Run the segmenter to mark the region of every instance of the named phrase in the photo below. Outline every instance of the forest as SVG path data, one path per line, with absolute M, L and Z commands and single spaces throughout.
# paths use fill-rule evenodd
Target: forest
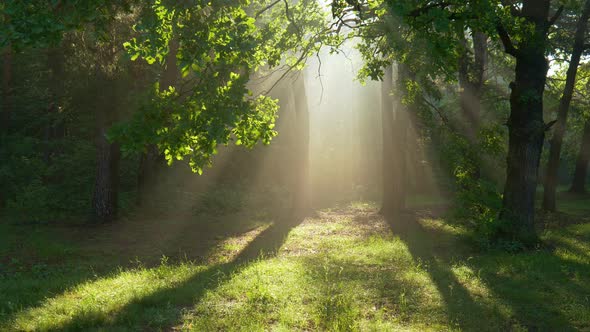
M 590 175 L 590 0 L 2 0 L 0 12 L 0 331 L 590 331 Z

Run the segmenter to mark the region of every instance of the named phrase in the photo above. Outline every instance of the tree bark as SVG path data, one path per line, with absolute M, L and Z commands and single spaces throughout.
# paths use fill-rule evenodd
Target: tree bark
M 293 83 L 293 87 L 291 95 L 294 100 L 296 123 L 295 127 L 296 131 L 296 149 L 295 153 L 297 157 L 295 170 L 296 174 L 292 207 L 298 217 L 308 214 L 310 210 L 309 173 L 309 125 L 309 112 L 305 87 L 304 75 L 300 74 Z
M 550 149 L 549 156 L 545 178 L 543 202 L 542 206 L 545 211 L 556 211 L 556 197 L 557 175 L 560 162 L 560 157 L 569 109 L 572 97 L 574 91 L 578 67 L 580 62 L 581 56 L 585 48 L 585 37 L 587 28 L 587 24 L 590 14 L 590 0 L 587 0 L 582 13 L 577 24 L 572 52 L 569 65 L 566 76 L 566 82 L 562 97 L 561 96 L 558 112 L 557 120 L 552 138 L 550 144 Z
M 459 59 L 459 72 L 460 100 L 461 113 L 466 122 L 464 126 L 465 135 L 474 141 L 480 126 L 481 100 L 482 90 L 485 78 L 485 67 L 487 60 L 487 36 L 480 32 L 474 32 L 472 36 L 473 44 L 473 61 L 470 61 L 469 53 L 467 49 L 467 42 L 463 39 L 463 47 L 464 51 L 462 55 Z
M 576 163 L 575 170 L 573 175 L 572 184 L 569 191 L 572 193 L 581 194 L 585 194 L 586 192 L 585 184 L 586 184 L 588 166 L 590 158 L 590 120 L 587 120 L 584 127 L 584 131 L 582 136 L 582 140 Z
M 106 137 L 107 128 L 100 129 L 96 139 L 97 158 L 95 183 L 94 192 L 92 203 L 93 213 L 93 221 L 100 223 L 112 222 L 117 216 L 118 197 L 119 173 L 120 149 L 118 144 L 109 142 Z
M 92 212 L 91 218 L 93 222 L 102 223 L 112 222 L 117 216 L 119 181 L 119 172 L 120 148 L 117 143 L 111 142 L 107 139 L 107 134 L 108 130 L 119 116 L 118 112 L 120 109 L 122 101 L 120 98 L 122 92 L 118 91 L 115 79 L 109 78 L 105 73 L 101 72 L 100 66 L 96 65 L 93 90 L 102 89 L 102 93 L 96 94 L 95 105 L 95 128 L 96 167 L 94 191 L 91 204 Z
M 400 146 L 401 144 L 402 133 L 405 133 L 406 128 L 401 128 L 399 117 L 395 118 L 393 110 L 394 106 L 392 93 L 393 79 L 392 66 L 388 66 L 385 71 L 381 88 L 382 100 L 382 133 L 383 174 L 382 182 L 383 187 L 382 202 L 380 213 L 387 217 L 394 217 L 400 212 L 404 205 L 403 188 L 403 184 L 405 180 L 401 173 L 405 163 L 404 153 Z
M 534 29 L 530 36 L 520 42 L 519 50 L 506 50 L 516 57 L 515 79 L 510 85 L 511 89 L 510 102 L 511 110 L 507 125 L 509 132 L 509 146 L 507 158 L 507 172 L 502 209 L 499 217 L 505 223 L 500 236 L 519 241 L 526 245 L 531 245 L 537 241 L 534 222 L 535 212 L 535 195 L 537 183 L 539 163 L 545 134 L 546 126 L 543 120 L 543 95 L 548 65 L 545 55 L 545 50 L 547 42 L 548 20 L 550 1 L 527 0 L 523 2 L 522 14 L 526 21 L 531 24 Z
M 481 107 L 481 100 L 485 78 L 485 68 L 487 61 L 487 36 L 481 32 L 472 32 L 473 50 L 473 58 L 470 57 L 466 39 L 462 38 L 463 50 L 463 54 L 459 58 L 459 81 L 460 93 L 459 95 L 461 114 L 464 121 L 461 126 L 464 135 L 474 149 L 477 141 L 477 136 L 480 127 Z M 475 153 L 470 153 L 473 160 L 474 167 L 472 177 L 478 180 L 481 174 L 480 165 L 481 162 Z

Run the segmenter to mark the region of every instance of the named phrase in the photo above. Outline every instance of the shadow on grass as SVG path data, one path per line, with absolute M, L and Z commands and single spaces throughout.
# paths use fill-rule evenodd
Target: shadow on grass
M 469 257 L 466 251 L 456 250 L 456 244 L 437 245 L 447 241 L 462 242 L 456 236 L 447 234 L 435 228 L 425 228 L 415 214 L 407 213 L 387 221 L 393 232 L 404 241 L 413 257 L 427 264 L 430 276 L 441 295 L 446 307 L 449 320 L 457 324 L 463 330 L 524 330 L 536 331 L 557 330 L 564 331 L 575 330 L 581 326 L 573 327 L 571 320 L 563 312 L 564 303 L 560 303 L 553 297 L 558 295 L 562 298 L 579 299 L 582 294 L 590 294 L 587 276 L 585 285 L 572 282 L 572 275 L 581 275 L 590 276 L 589 266 L 560 258 L 550 251 L 538 252 L 527 252 L 513 255 L 506 253 L 491 253 L 479 256 Z M 457 277 L 452 269 L 456 262 L 462 262 L 474 271 L 497 300 L 485 303 L 475 298 Z M 499 305 L 507 306 L 512 314 L 500 312 Z M 511 272 L 500 273 L 507 270 Z
M 470 292 L 457 278 L 452 270 L 452 257 L 441 247 L 437 245 L 442 239 L 448 240 L 449 235 L 424 228 L 412 213 L 405 213 L 396 218 L 388 218 L 387 221 L 394 233 L 405 243 L 414 259 L 420 261 L 425 265 L 430 277 L 440 294 L 445 304 L 448 320 L 454 324 L 458 324 L 462 330 L 477 330 L 483 327 L 468 315 L 475 315 L 483 320 L 491 316 L 499 315 L 497 309 L 487 307 L 475 300 Z
M 213 222 L 193 219 L 183 223 L 183 228 L 174 232 L 175 240 L 169 238 L 158 238 L 144 234 L 149 229 L 151 233 L 166 233 L 167 222 L 162 223 L 161 230 L 152 225 L 145 226 L 146 231 L 135 232 L 135 227 L 142 228 L 140 223 L 134 220 L 101 226 L 94 226 L 91 232 L 74 227 L 64 227 L 57 230 L 47 227 L 14 226 L 15 231 L 25 234 L 36 234 L 36 240 L 31 243 L 29 238 L 14 238 L 19 247 L 0 253 L 0 329 L 14 319 L 19 313 L 42 305 L 43 301 L 59 295 L 82 284 L 113 276 L 122 268 L 134 267 L 137 262 L 143 267 L 153 267 L 158 266 L 163 255 L 171 258 L 171 262 L 185 259 L 201 261 L 210 251 L 229 237 L 240 236 L 273 219 L 284 221 L 267 228 L 236 260 L 244 261 L 247 256 L 255 257 L 262 249 L 265 256 L 273 246 L 280 247 L 280 244 L 271 244 L 271 240 L 278 240 L 280 232 L 289 232 L 282 229 L 291 225 L 295 219 L 284 217 L 285 212 L 277 213 L 262 222 L 249 216 L 239 215 L 229 215 Z M 48 247 L 45 242 L 58 247 L 65 246 L 68 251 L 62 250 L 45 259 L 34 253 L 39 251 L 47 256 Z M 28 248 L 35 243 L 35 249 Z M 219 270 L 223 270 L 224 266 L 218 266 Z
M 228 280 L 235 274 L 257 259 L 265 259 L 275 256 L 292 228 L 300 224 L 303 218 L 288 217 L 275 223 L 262 232 L 239 253 L 237 257 L 230 262 L 211 266 L 196 273 L 186 280 L 169 288 L 159 290 L 149 295 L 132 301 L 116 312 L 106 314 L 98 312 L 98 313 L 81 314 L 70 319 L 67 324 L 55 327 L 51 331 L 85 330 L 91 328 L 104 328 L 108 330 L 126 329 L 143 330 L 170 330 L 181 323 L 184 310 L 192 307 L 199 302 L 208 291 L 214 290 Z M 154 316 L 162 317 L 158 322 L 153 321 Z

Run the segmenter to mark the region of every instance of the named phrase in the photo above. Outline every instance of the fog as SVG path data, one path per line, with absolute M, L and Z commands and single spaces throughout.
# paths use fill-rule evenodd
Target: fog
M 176 212 L 183 213 L 198 210 L 198 198 L 209 192 L 218 190 L 250 192 L 253 197 L 260 193 L 269 199 L 281 199 L 276 206 L 287 206 L 302 177 L 300 171 L 309 170 L 308 182 L 305 187 L 305 195 L 311 206 L 320 207 L 353 200 L 364 201 L 379 201 L 382 190 L 382 160 L 381 83 L 368 80 L 364 86 L 356 77 L 363 63 L 353 45 L 347 44 L 341 53 L 330 54 L 326 51 L 308 59 L 305 69 L 284 75 L 285 71 L 260 72 L 251 79 L 250 87 L 255 93 L 266 94 L 279 100 L 280 107 L 275 129 L 279 133 L 268 146 L 260 144 L 251 150 L 232 145 L 219 147 L 219 153 L 214 158 L 212 167 L 205 168 L 203 175 L 192 173 L 187 165 L 178 161 L 171 167 L 162 167 L 154 190 L 155 206 L 165 209 L 172 202 Z M 407 162 L 404 191 L 420 193 L 437 190 L 434 181 L 431 158 L 427 158 L 424 147 L 411 123 L 404 129 L 406 137 L 399 150 L 403 155 L 393 157 Z M 302 105 L 306 105 L 309 117 L 309 128 L 300 128 Z M 306 135 L 309 139 L 308 151 L 305 145 Z M 304 91 L 297 90 L 303 81 Z M 400 114 L 401 110 L 394 109 L 394 114 Z M 309 164 L 304 163 L 307 155 Z

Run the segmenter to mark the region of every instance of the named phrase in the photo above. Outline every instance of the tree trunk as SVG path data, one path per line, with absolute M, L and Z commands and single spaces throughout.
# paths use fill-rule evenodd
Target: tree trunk
M 94 90 L 102 89 L 102 93 L 96 95 L 95 104 L 96 137 L 95 141 L 96 153 L 96 168 L 94 192 L 91 204 L 92 206 L 92 221 L 99 223 L 104 223 L 113 221 L 117 215 L 119 179 L 120 146 L 116 143 L 109 142 L 107 138 L 107 132 L 117 118 L 119 109 L 122 101 L 120 100 L 121 93 L 117 88 L 116 82 L 109 78 L 104 74 L 97 65 L 94 80 Z
M 309 112 L 305 88 L 304 75 L 300 74 L 294 82 L 291 96 L 294 100 L 296 123 L 295 127 L 296 129 L 296 162 L 297 166 L 295 168 L 296 176 L 292 206 L 297 216 L 307 215 L 310 211 L 309 172 L 309 116 Z
M 461 126 L 464 135 L 475 150 L 480 123 L 481 109 L 481 99 L 485 77 L 484 77 L 487 58 L 487 36 L 480 32 L 473 32 L 472 36 L 473 44 L 473 59 L 471 60 L 466 40 L 462 37 L 463 53 L 459 58 L 459 78 L 460 94 L 459 94 L 461 114 L 464 121 Z M 473 160 L 474 167 L 472 176 L 477 180 L 480 176 L 480 161 L 476 153 L 470 153 Z
M 393 80 L 392 66 L 388 66 L 385 70 L 383 79 L 381 92 L 382 96 L 382 134 L 383 140 L 382 144 L 383 152 L 383 174 L 382 183 L 383 187 L 382 204 L 380 213 L 387 217 L 391 217 L 395 216 L 400 212 L 404 205 L 403 191 L 402 187 L 405 180 L 401 175 L 402 165 L 406 165 L 400 145 L 401 132 L 405 133 L 405 128 L 400 128 L 399 123 L 401 122 L 395 120 L 393 110 L 394 103 L 392 94 Z
M 406 198 L 406 194 L 409 182 L 407 175 L 408 157 L 407 159 L 408 139 L 408 127 L 418 125 L 418 121 L 414 120 L 410 125 L 410 117 L 417 119 L 416 112 L 411 112 L 410 105 L 403 105 L 401 101 L 402 96 L 407 95 L 407 90 L 402 88 L 403 93 L 396 98 L 395 106 L 393 155 L 394 157 L 394 175 L 396 208 L 400 211 L 405 208 Z M 406 80 L 413 76 L 406 65 L 401 64 L 397 64 L 397 87 L 406 87 Z
M 97 157 L 96 166 L 96 175 L 94 191 L 92 202 L 93 220 L 99 223 L 104 223 L 109 222 L 115 219 L 117 214 L 118 196 L 118 180 L 120 153 L 119 145 L 115 143 L 110 143 L 106 137 L 107 128 L 101 128 L 98 133 L 96 140 Z
M 521 42 L 518 50 L 512 53 L 516 57 L 515 80 L 510 85 L 511 89 L 510 102 L 511 110 L 507 125 L 509 130 L 509 146 L 507 160 L 507 174 L 504 192 L 502 210 L 499 217 L 505 225 L 500 236 L 520 241 L 526 245 L 530 245 L 537 241 L 534 223 L 535 211 L 535 195 L 537 183 L 539 163 L 543 144 L 546 126 L 543 120 L 543 95 L 548 65 L 545 55 L 547 40 L 549 1 L 528 0 L 523 2 L 522 16 L 535 28 L 530 36 Z
M 465 135 L 470 139 L 475 140 L 480 123 L 481 103 L 481 97 L 484 80 L 485 67 L 487 59 L 487 36 L 480 32 L 474 32 L 472 37 L 474 46 L 473 51 L 473 64 L 469 59 L 467 47 L 467 42 L 463 39 L 464 51 L 463 55 L 459 60 L 459 72 L 460 100 L 461 112 L 463 117 L 466 122 L 464 126 Z
M 556 211 L 556 197 L 557 175 L 560 162 L 560 157 L 569 109 L 572 97 L 575 87 L 577 72 L 581 56 L 585 48 L 584 44 L 588 19 L 590 15 L 590 0 L 587 0 L 582 14 L 577 24 L 573 48 L 567 73 L 565 87 L 560 101 L 557 120 L 551 142 L 545 180 L 543 202 L 542 206 L 545 211 Z
M 588 164 L 590 159 L 590 120 L 587 120 L 585 124 L 580 148 L 577 159 L 571 187 L 569 191 L 573 193 L 580 194 L 586 193 L 585 185 L 587 177 Z

